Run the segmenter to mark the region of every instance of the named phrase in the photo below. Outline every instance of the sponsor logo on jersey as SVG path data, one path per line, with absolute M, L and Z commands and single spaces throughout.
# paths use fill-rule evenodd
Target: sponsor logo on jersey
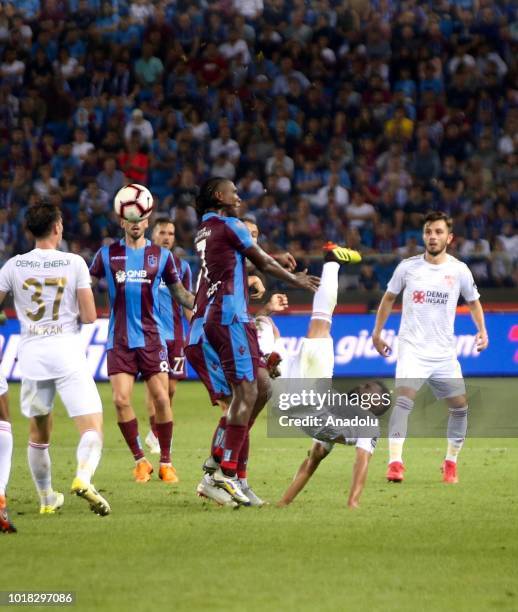
M 206 294 L 207 298 L 209 298 L 216 293 L 218 289 L 221 284 L 221 281 L 217 281 L 210 286 Z
M 425 304 L 446 305 L 448 302 L 449 296 L 448 292 L 435 291 L 431 290 L 423 291 L 417 290 L 413 292 L 412 297 L 412 301 L 417 304 Z
M 127 256 L 126 255 L 122 255 L 120 256 L 111 256 L 110 259 L 112 261 L 122 260 L 126 260 L 127 258 Z
M 27 260 L 16 260 L 16 267 L 20 267 L 25 268 L 25 267 L 32 268 L 40 268 L 41 266 L 41 262 L 39 261 Z
M 122 270 L 118 270 L 115 275 L 117 283 L 131 282 L 144 283 L 149 283 L 152 281 L 147 277 L 147 270 L 128 270 L 126 271 Z

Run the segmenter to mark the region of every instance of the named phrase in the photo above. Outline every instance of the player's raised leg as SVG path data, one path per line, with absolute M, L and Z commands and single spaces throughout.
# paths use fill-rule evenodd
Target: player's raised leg
M 7 383 L 4 376 L 0 373 L 0 533 L 15 533 L 16 529 L 8 517 L 6 494 L 7 487 L 10 475 L 13 446 L 13 439 L 8 406 Z
M 149 377 L 146 381 L 147 385 L 156 413 L 155 417 L 156 423 L 157 438 L 160 446 L 160 457 L 159 478 L 166 483 L 173 484 L 178 482 L 178 478 L 175 470 L 171 463 L 171 448 L 173 429 L 172 413 L 168 389 L 168 382 L 167 373 L 162 372 Z
M 142 447 L 139 434 L 138 423 L 134 410 L 131 404 L 131 396 L 134 384 L 134 376 L 123 372 L 109 376 L 112 387 L 113 400 L 116 408 L 118 425 L 129 449 L 132 454 L 135 461 L 135 467 L 133 472 L 136 482 L 145 482 L 149 481 L 153 470 L 151 463 L 146 459 Z

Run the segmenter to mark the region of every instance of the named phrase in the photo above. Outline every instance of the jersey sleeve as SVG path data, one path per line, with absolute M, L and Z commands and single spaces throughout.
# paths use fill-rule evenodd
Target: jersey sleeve
M 463 265 L 461 274 L 460 279 L 460 292 L 462 296 L 467 302 L 471 302 L 481 298 L 479 293 L 471 271 L 467 265 Z
M 99 249 L 94 258 L 90 267 L 90 274 L 97 278 L 101 278 L 105 276 L 106 272 L 103 260 L 102 253 L 102 249 L 103 248 Z
M 405 286 L 406 267 L 402 261 L 396 268 L 387 286 L 386 291 L 398 296 Z
M 192 292 L 192 274 L 190 266 L 187 261 L 183 260 L 181 261 L 182 271 L 182 283 L 187 291 Z
M 76 266 L 77 278 L 76 287 L 77 289 L 90 288 L 91 286 L 91 279 L 89 270 L 86 263 L 82 257 L 77 256 L 76 261 Z
M 255 245 L 255 244 L 248 229 L 243 222 L 234 218 L 229 218 L 225 219 L 227 235 L 231 245 L 239 252 L 241 252 Z
M 0 270 L 0 291 L 7 293 L 12 290 L 12 259 L 9 259 Z
M 169 252 L 167 252 L 167 256 L 163 271 L 162 272 L 162 279 L 166 285 L 170 285 L 175 284 L 179 281 L 179 277 L 178 273 L 172 254 Z

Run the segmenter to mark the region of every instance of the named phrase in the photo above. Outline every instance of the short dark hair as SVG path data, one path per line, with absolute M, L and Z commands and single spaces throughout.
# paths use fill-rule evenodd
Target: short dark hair
M 25 219 L 27 229 L 29 230 L 36 239 L 40 238 L 44 238 L 50 235 L 53 225 L 62 219 L 61 211 L 59 207 L 49 202 L 41 202 L 28 208 Z
M 229 181 L 229 179 L 222 177 L 211 177 L 204 182 L 196 199 L 196 210 L 200 218 L 207 211 L 213 209 L 221 208 L 221 204 L 215 197 L 215 193 L 220 189 L 222 184 Z
M 175 223 L 171 218 L 165 217 L 159 217 L 155 219 L 153 226 L 153 228 L 157 227 L 157 226 L 170 224 L 175 225 Z
M 430 223 L 437 221 L 444 221 L 446 224 L 449 232 L 451 233 L 453 229 L 453 222 L 452 218 L 445 213 L 441 211 L 433 211 L 428 213 L 425 217 L 424 222 L 424 226 Z

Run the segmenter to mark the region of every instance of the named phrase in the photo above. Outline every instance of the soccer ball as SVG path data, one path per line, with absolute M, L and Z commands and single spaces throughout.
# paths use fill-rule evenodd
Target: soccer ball
M 144 186 L 134 183 L 132 183 L 120 189 L 115 196 L 114 201 L 114 209 L 117 215 L 126 221 L 135 222 L 141 221 L 149 217 L 153 209 L 153 198 L 149 190 Z

